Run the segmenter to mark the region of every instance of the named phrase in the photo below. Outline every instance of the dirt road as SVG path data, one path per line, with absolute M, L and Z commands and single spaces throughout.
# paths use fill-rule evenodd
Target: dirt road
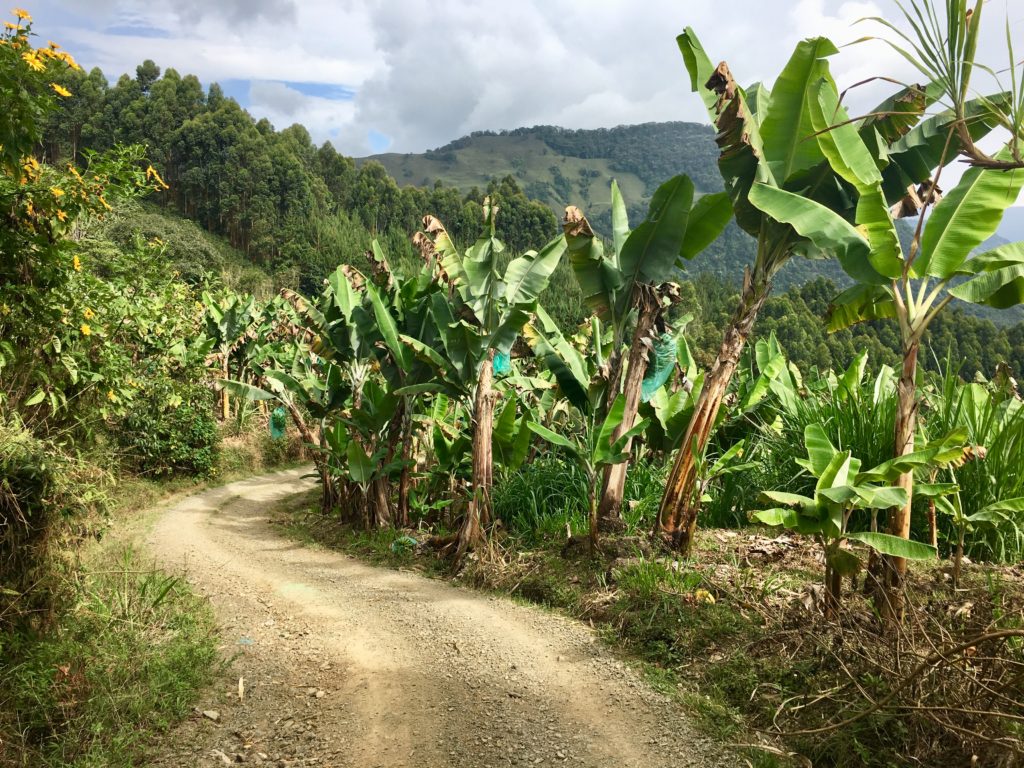
M 217 613 L 226 654 L 238 656 L 196 715 L 169 735 L 154 766 L 213 766 L 239 762 L 277 766 L 350 766 L 354 768 L 539 765 L 593 766 L 602 768 L 733 765 L 734 761 L 692 731 L 683 713 L 645 685 L 634 672 L 603 650 L 591 632 L 579 622 L 414 575 L 367 566 L 343 555 L 304 546 L 282 537 L 268 523 L 268 512 L 279 500 L 312 487 L 297 469 L 252 479 L 190 497 L 162 513 L 150 536 L 150 548 L 166 568 L 184 571 L 189 581 L 210 598 Z

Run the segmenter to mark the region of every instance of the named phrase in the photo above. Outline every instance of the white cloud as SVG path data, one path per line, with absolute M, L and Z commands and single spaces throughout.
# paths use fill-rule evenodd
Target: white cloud
M 876 15 L 899 20 L 895 0 L 796 0 L 786 3 L 757 0 L 644 0 L 365 0 L 171 0 L 161 7 L 143 0 L 39 0 L 34 7 L 41 36 L 61 41 L 88 66 L 100 66 L 109 77 L 132 71 L 146 57 L 204 80 L 252 80 L 250 111 L 281 126 L 301 121 L 318 142 L 329 138 L 342 150 L 355 155 L 370 152 L 370 135 L 389 136 L 392 151 L 419 151 L 440 145 L 471 131 L 539 124 L 594 127 L 660 120 L 708 120 L 699 99 L 692 93 L 674 38 L 686 25 L 695 28 L 712 59 L 726 58 L 741 83 L 773 79 L 800 38 L 825 34 L 841 45 L 881 28 L 853 23 L 861 17 Z M 910 81 L 920 79 L 900 57 L 884 45 L 872 43 L 846 47 L 831 62 L 841 88 L 883 73 Z M 1024 27 L 1024 5 L 1018 0 L 991 0 L 986 7 L 991 50 L 1005 50 L 1000 16 L 1008 11 L 1015 30 Z M 287 87 L 281 81 L 335 84 L 357 92 L 353 101 L 317 98 Z M 849 102 L 853 111 L 869 109 L 890 86 L 877 84 L 856 89 Z M 169 33 L 171 38 L 113 35 L 104 29 L 149 26 Z
M 351 122 L 354 114 L 353 102 L 306 95 L 279 82 L 253 82 L 250 88 L 250 111 L 260 117 L 266 117 L 279 130 L 295 123 L 301 123 L 307 128 L 314 139 L 320 142 L 334 138 L 343 127 Z

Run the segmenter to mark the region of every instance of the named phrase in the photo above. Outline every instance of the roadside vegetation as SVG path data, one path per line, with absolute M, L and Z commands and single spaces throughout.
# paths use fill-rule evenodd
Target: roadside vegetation
M 28 14 L 18 10 L 0 40 L 0 92 L 13 106 L 0 117 L 0 197 L 9 226 L 0 231 L 0 642 L 4 651 L 0 738 L 23 764 L 128 764 L 137 757 L 128 727 L 164 728 L 180 716 L 216 661 L 208 614 L 181 583 L 115 547 L 93 562 L 86 542 L 120 524 L 110 505 L 123 474 L 158 484 L 204 482 L 307 456 L 319 481 L 314 517 L 301 525 L 380 560 L 419 566 L 570 611 L 597 624 L 647 663 L 651 678 L 761 763 L 810 761 L 817 765 L 1010 764 L 1022 755 L 1024 620 L 1019 564 L 1024 557 L 1024 407 L 1014 374 L 1022 337 L 948 310 L 953 298 L 998 312 L 1024 303 L 1024 245 L 986 246 L 1024 185 L 1024 81 L 1009 40 L 1009 86 L 993 81 L 977 47 L 983 2 L 914 0 L 910 42 L 882 22 L 891 45 L 910 46 L 925 83 L 900 85 L 868 116 L 848 115 L 828 62 L 842 53 L 826 37 L 801 41 L 775 82 L 746 87 L 705 51 L 694 29 L 680 34 L 681 68 L 716 128 L 719 190 L 682 172 L 659 182 L 641 210 L 611 183 L 606 230 L 569 204 L 559 233 L 546 209 L 503 180 L 474 199 L 398 186 L 370 163 L 359 170 L 327 146 L 316 150 L 299 125 L 280 132 L 256 123 L 221 92 L 146 64 L 110 92 L 56 45 L 36 49 Z M 737 226 L 755 242 L 753 260 L 727 283 L 684 280 Z M 833 260 L 845 274 L 845 292 L 822 281 L 772 297 L 781 270 L 803 260 Z M 105 100 L 127 94 L 145 117 L 141 134 L 87 122 Z M 256 190 L 231 184 L 233 168 L 254 155 L 269 169 Z M 228 246 L 142 202 L 146 197 L 228 238 Z M 238 137 L 204 177 L 199 171 L 221 133 Z M 942 170 L 963 161 L 964 180 L 940 193 Z M 1006 143 L 995 155 L 980 149 L 991 136 Z M 117 659 L 131 659 L 115 676 L 103 671 Z M 73 112 L 76 91 L 95 102 Z
M 214 413 L 203 330 L 207 321 L 200 288 L 218 292 L 230 285 L 256 288 L 270 281 L 187 223 L 164 222 L 160 233 L 148 233 L 140 199 L 165 185 L 139 146 L 118 146 L 105 153 L 83 155 L 82 165 L 40 163 L 36 159 L 43 123 L 64 93 L 53 83 L 79 65 L 56 44 L 37 49 L 28 13 L 19 10 L 0 39 L 0 89 L 5 107 L 0 122 L 0 197 L 5 225 L 0 230 L 0 764 L 15 766 L 136 766 L 153 735 L 183 717 L 220 662 L 212 613 L 180 577 L 160 571 L 137 544 L 141 514 L 167 495 L 302 459 L 304 451 L 294 431 L 274 440 L 259 409 L 239 408 L 224 419 Z M 195 283 L 181 281 L 181 270 L 191 270 Z M 222 272 L 197 271 L 200 264 L 223 268 Z

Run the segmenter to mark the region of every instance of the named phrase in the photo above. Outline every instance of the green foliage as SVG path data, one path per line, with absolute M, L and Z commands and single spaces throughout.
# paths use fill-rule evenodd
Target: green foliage
M 552 453 L 539 456 L 522 467 L 502 474 L 496 481 L 492 495 L 495 516 L 501 519 L 510 532 L 528 544 L 564 540 L 568 529 L 575 534 L 584 534 L 587 528 L 589 488 L 588 479 L 578 463 Z
M 804 390 L 800 395 L 778 400 L 776 407 L 764 415 L 762 456 L 767 477 L 774 483 L 798 493 L 807 494 L 813 490 L 814 478 L 802 473 L 799 462 L 804 456 L 802 448 L 806 429 L 813 424 L 820 425 L 831 443 L 859 458 L 868 466 L 877 466 L 892 457 L 896 406 L 895 376 L 892 369 L 885 365 L 875 376 L 867 376 L 868 357 L 866 353 L 853 362 L 843 374 L 838 376 L 829 370 L 825 373 L 810 376 L 802 382 Z
M 103 489 L 107 479 L 103 473 L 86 463 L 66 454 L 57 444 L 36 438 L 17 418 L 7 418 L 0 414 L 0 647 L 4 644 L 3 633 L 26 622 L 42 624 L 49 620 L 65 595 L 57 577 L 56 554 L 65 533 L 63 522 L 76 516 L 103 508 L 105 500 Z
M 185 474 L 201 477 L 208 476 L 215 465 L 216 449 L 219 439 L 216 422 L 213 416 L 213 402 L 208 388 L 201 384 L 180 384 L 167 379 L 159 379 L 150 383 L 140 395 L 135 397 L 128 410 L 119 422 L 116 433 L 120 446 L 125 451 L 124 460 L 128 466 L 140 474 L 157 476 Z
M 427 213 L 443 218 L 460 241 L 471 241 L 479 235 L 481 190 L 460 191 L 431 182 L 428 187 L 400 187 L 377 161 L 359 164 L 337 153 L 329 142 L 318 148 L 301 125 L 277 131 L 265 120 L 257 121 L 213 84 L 205 94 L 197 78 L 169 69 L 163 72 L 151 60 L 138 68 L 135 79 L 125 74 L 112 87 L 98 68 L 89 73 L 70 71 L 56 78 L 73 96 L 60 103 L 38 125 L 49 162 L 80 164 L 90 150 L 104 151 L 120 143 L 146 145 L 156 170 L 168 185 L 161 188 L 160 203 L 221 236 L 280 283 L 312 293 L 337 265 L 339 256 L 358 267 L 364 266 L 362 256 L 375 236 L 385 243 L 398 262 L 410 267 L 416 260 L 407 238 Z M 503 208 L 500 234 L 515 251 L 524 251 L 551 238 L 558 226 L 550 208 L 526 198 L 512 177 L 492 180 L 485 191 Z M 198 264 L 190 253 L 181 273 L 195 281 L 199 276 Z
M 278 281 L 268 275 L 266 270 L 248 261 L 243 254 L 228 245 L 224 240 L 205 231 L 192 221 L 147 203 L 139 207 L 119 211 L 95 229 L 94 238 L 109 241 L 123 251 L 131 249 L 140 238 L 143 242 L 160 244 L 167 268 L 177 273 L 181 280 L 198 289 L 206 288 L 211 280 L 215 280 L 232 291 L 243 294 L 251 294 L 262 300 L 268 299 L 285 285 L 280 278 L 291 278 L 282 274 Z M 358 252 L 362 247 L 351 249 Z
M 959 490 L 940 510 L 947 513 L 941 520 L 941 529 L 950 548 L 954 550 L 962 534 L 966 553 L 972 557 L 1007 562 L 1019 561 L 1024 550 L 1024 511 L 1011 505 L 1004 510 L 997 508 L 999 503 L 1024 497 L 1024 482 L 1020 470 L 1024 455 L 1024 411 L 1005 372 L 990 384 L 969 383 L 963 386 L 949 370 L 943 377 L 933 376 L 926 422 L 930 430 L 940 431 L 961 428 L 966 430 L 969 444 L 974 447 L 970 460 L 939 473 L 937 480 L 955 483 Z M 985 510 L 996 510 L 998 514 L 986 515 Z

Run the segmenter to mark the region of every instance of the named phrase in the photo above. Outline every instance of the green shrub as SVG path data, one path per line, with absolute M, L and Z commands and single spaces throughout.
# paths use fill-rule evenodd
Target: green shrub
M 664 462 L 647 459 L 639 459 L 630 463 L 627 469 L 622 516 L 629 533 L 639 535 L 652 530 L 661 502 L 669 467 Z
M 177 474 L 208 476 L 214 467 L 218 440 L 217 424 L 212 413 L 212 404 L 208 388 L 198 384 L 176 384 L 167 379 L 157 379 L 149 384 L 142 395 L 136 398 L 117 430 L 118 439 L 125 454 L 124 459 L 134 470 L 143 474 L 162 476 Z
M 516 470 L 504 473 L 496 482 L 492 495 L 495 514 L 514 536 L 536 543 L 550 539 L 565 539 L 567 525 L 574 534 L 584 534 L 588 528 L 587 518 L 588 492 L 587 480 L 574 462 L 566 461 L 555 452 L 544 455 Z M 651 530 L 661 499 L 667 466 L 657 461 L 637 460 L 628 467 L 622 514 L 628 534 L 638 534 Z

